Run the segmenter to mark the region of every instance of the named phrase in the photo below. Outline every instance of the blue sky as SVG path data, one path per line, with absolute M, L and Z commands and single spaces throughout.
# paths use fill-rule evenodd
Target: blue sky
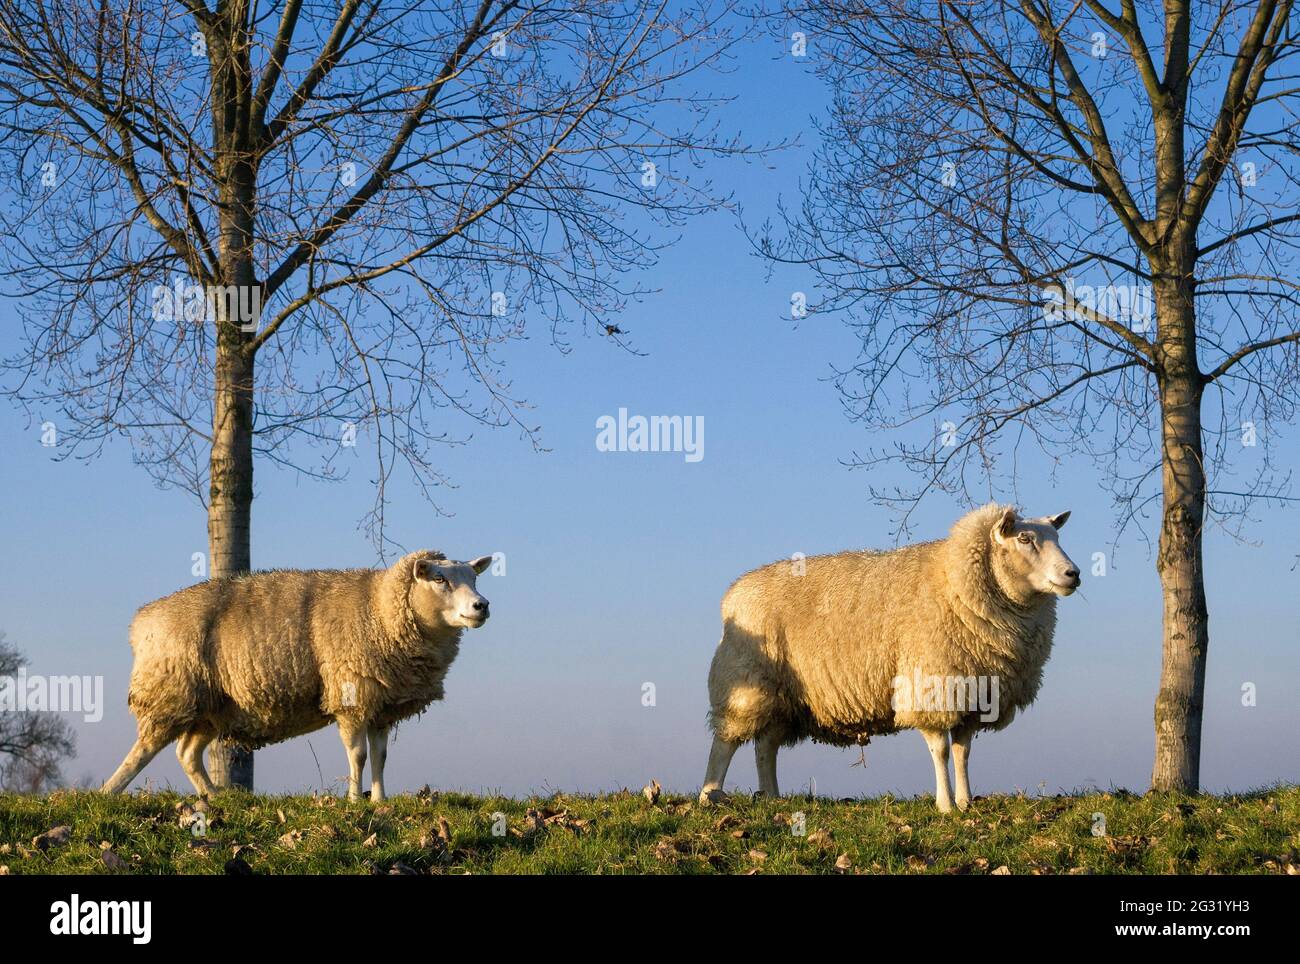
M 419 788 L 596 791 L 640 786 L 652 777 L 676 791 L 698 788 L 708 750 L 706 672 L 720 632 L 717 603 L 730 581 L 751 567 L 792 554 L 891 544 L 892 515 L 867 499 L 868 476 L 842 463 L 873 441 L 845 417 L 828 374 L 854 356 L 857 342 L 837 318 L 789 319 L 790 294 L 810 281 L 793 268 L 768 272 L 726 212 L 695 219 L 642 283 L 660 290 L 616 319 L 645 357 L 631 355 L 592 335 L 563 355 L 548 342 L 546 318 L 530 319 L 532 338 L 507 348 L 508 370 L 549 451 L 537 452 L 513 430 L 477 431 L 470 445 L 443 450 L 440 467 L 456 484 L 439 492 L 440 516 L 401 479 L 390 487 L 389 531 L 407 547 L 432 547 L 459 558 L 504 551 L 508 571 L 479 581 L 495 612 L 486 628 L 468 635 L 447 681 L 447 699 L 399 729 L 387 772 L 390 792 Z M 120 441 L 91 463 L 53 461 L 36 424 L 0 408 L 0 472 L 6 549 L 0 562 L 0 627 L 31 659 L 30 672 L 104 675 L 108 706 L 101 724 L 75 723 L 81 750 L 65 774 L 100 780 L 115 768 L 135 735 L 124 697 L 131 663 L 126 628 L 136 607 L 192 581 L 191 553 L 206 551 L 205 514 L 181 493 L 157 490 Z M 1152 554 L 1130 534 L 1113 552 L 1114 514 L 1091 463 L 1067 462 L 1054 478 L 1030 457 L 1017 464 L 1017 492 L 1032 514 L 1074 510 L 1061 543 L 1084 568 L 1084 590 L 1060 604 L 1056 646 L 1038 703 L 1004 732 L 978 738 L 971 758 L 975 792 L 1147 785 L 1152 754 L 1152 713 L 1160 662 L 1160 599 Z M 1260 507 L 1243 543 L 1211 530 L 1206 545 L 1211 634 L 1202 783 L 1213 791 L 1300 780 L 1300 615 L 1295 604 L 1300 528 L 1295 510 Z M 733 192 L 751 225 L 774 213 L 777 196 L 795 199 L 814 144 L 808 119 L 825 101 L 815 78 L 770 41 L 741 48 L 735 72 L 710 82 L 736 98 L 720 119 L 756 143 L 801 134 L 803 145 L 760 161 L 710 163 L 709 175 Z M 341 462 L 352 467 L 346 481 L 324 485 L 263 464 L 258 469 L 252 557 L 257 568 L 369 565 L 376 556 L 357 523 L 370 504 L 373 454 L 364 435 Z M 920 736 L 904 732 L 868 747 L 866 769 L 853 767 L 858 751 L 807 745 L 781 753 L 781 787 L 842 795 L 931 792 L 932 770 Z M 680 454 L 598 452 L 596 421 L 622 407 L 633 413 L 703 416 L 704 459 L 688 464 Z M 278 792 L 337 786 L 347 767 L 333 728 L 258 752 L 258 788 Z M 964 508 L 941 497 L 923 505 L 917 538 L 939 537 Z M 144 774 L 159 783 L 189 788 L 169 749 Z M 753 755 L 745 748 L 733 765 L 728 785 L 755 786 Z M 0 303 L 0 349 L 12 347 L 16 324 L 12 304 Z M 1285 471 L 1300 468 L 1294 445 L 1277 439 L 1273 454 Z M 1086 562 L 1105 551 L 1109 574 L 1090 579 Z M 1257 706 L 1242 707 L 1241 687 L 1256 684 Z M 656 706 L 641 704 L 646 682 L 655 685 Z M 1242 448 L 1242 469 L 1263 450 Z

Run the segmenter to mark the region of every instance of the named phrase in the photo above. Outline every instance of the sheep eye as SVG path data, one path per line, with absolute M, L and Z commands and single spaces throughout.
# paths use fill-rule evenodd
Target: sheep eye
M 1023 533 L 1018 536 L 1020 542 L 1025 544 L 1029 544 L 1033 542 L 1033 536 L 1027 533 Z
M 433 576 L 432 582 L 439 584 L 445 584 L 446 580 L 445 577 L 439 574 Z

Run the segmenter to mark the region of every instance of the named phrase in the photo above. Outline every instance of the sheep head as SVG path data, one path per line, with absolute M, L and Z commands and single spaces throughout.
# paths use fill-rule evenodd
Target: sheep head
M 1013 508 L 1006 508 L 995 520 L 990 536 L 993 550 L 994 570 L 1004 591 L 1014 600 L 1024 601 L 1038 595 L 1070 596 L 1080 585 L 1080 571 L 1060 547 L 1058 532 L 1071 514 L 1067 511 L 1054 516 L 1031 519 L 1019 518 Z
M 410 579 L 408 591 L 408 603 L 417 625 L 423 634 L 431 635 L 443 628 L 478 628 L 484 625 L 490 614 L 489 601 L 476 589 L 476 578 L 492 564 L 492 556 L 482 556 L 467 562 L 449 560 L 436 553 L 424 553 L 410 560 Z

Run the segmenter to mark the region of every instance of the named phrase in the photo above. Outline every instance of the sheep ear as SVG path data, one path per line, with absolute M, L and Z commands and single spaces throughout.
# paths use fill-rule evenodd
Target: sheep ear
M 1064 512 L 1049 518 L 1049 522 L 1056 530 L 1060 530 L 1064 525 L 1072 513 L 1068 510 Z
M 992 532 L 993 536 L 996 541 L 1000 542 L 1009 537 L 1014 533 L 1016 520 L 1016 514 L 1014 509 L 1009 508 L 1004 511 L 995 525 Z
M 415 580 L 427 580 L 431 578 L 432 569 L 432 565 L 428 559 L 416 559 L 413 566 L 412 575 Z
M 488 569 L 494 559 L 493 555 L 486 555 L 472 560 L 469 564 L 476 574 L 481 574 Z

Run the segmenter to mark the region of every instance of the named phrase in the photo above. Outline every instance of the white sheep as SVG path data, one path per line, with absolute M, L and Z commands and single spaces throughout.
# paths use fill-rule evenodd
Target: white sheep
M 959 519 L 947 539 L 882 552 L 858 551 L 775 563 L 745 574 L 730 587 L 722 602 L 724 631 L 709 672 L 710 724 L 715 736 L 700 797 L 701 804 L 719 799 L 731 757 L 742 743 L 754 740 L 761 792 L 777 796 L 776 762 L 777 748 L 807 739 L 838 745 L 865 744 L 870 737 L 911 728 L 923 733 L 935 766 L 937 808 L 948 813 L 953 802 L 948 773 L 949 733 L 956 772 L 956 805 L 963 810 L 969 805 L 968 752 L 978 730 L 1002 728 L 1035 699 L 1052 645 L 1056 597 L 1071 595 L 1080 584 L 1080 572 L 1061 549 L 1056 535 L 1070 513 L 1035 520 L 1019 519 L 1012 507 L 989 504 Z
M 304 734 L 336 721 L 349 758 L 349 798 L 359 798 L 368 742 L 372 777 L 371 800 L 384 799 L 383 776 L 390 727 L 444 696 L 443 680 L 457 653 L 463 629 L 481 627 L 489 617 L 489 603 L 476 589 L 476 577 L 492 563 L 489 555 L 467 562 L 450 562 L 440 553 L 426 550 L 408 554 L 386 570 L 281 570 L 234 576 L 196 584 L 142 607 L 131 624 L 130 640 L 134 655 L 128 702 L 137 719 L 138 739 L 119 768 L 102 787 L 105 792 L 121 792 L 162 748 L 176 739 L 178 759 L 200 795 L 215 791 L 203 764 L 203 749 L 217 737 L 250 749 Z

